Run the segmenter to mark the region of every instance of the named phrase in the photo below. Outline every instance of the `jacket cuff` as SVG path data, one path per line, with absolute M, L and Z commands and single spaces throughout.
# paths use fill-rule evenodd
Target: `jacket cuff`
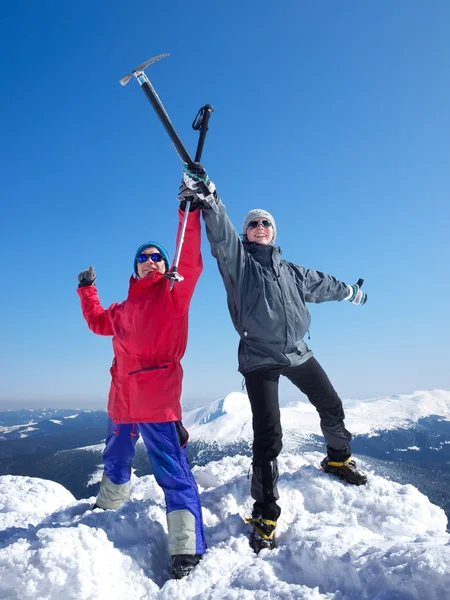
M 353 287 L 347 284 L 347 293 L 345 297 L 342 299 L 346 300 L 349 300 L 352 296 L 354 292 Z
M 81 287 L 76 290 L 78 294 L 81 299 L 86 298 L 93 295 L 97 295 L 97 289 L 94 283 L 90 285 Z

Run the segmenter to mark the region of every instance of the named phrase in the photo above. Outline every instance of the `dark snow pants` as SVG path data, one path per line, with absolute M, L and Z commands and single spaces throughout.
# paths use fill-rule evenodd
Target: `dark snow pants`
M 251 496 L 255 500 L 253 513 L 254 517 L 260 516 L 265 519 L 276 520 L 282 511 L 275 501 L 279 498 L 277 487 L 278 473 L 277 458 L 282 448 L 282 432 L 279 407 L 278 388 L 280 375 L 284 375 L 307 396 L 319 414 L 321 429 L 327 444 L 328 457 L 335 461 L 342 461 L 351 456 L 349 444 L 352 438 L 350 432 L 345 429 L 344 422 L 345 417 L 342 403 L 323 369 L 315 358 L 312 357 L 302 364 L 294 367 L 265 367 L 244 374 L 248 396 L 252 407 L 254 437 L 253 444 L 253 473 L 251 487 Z
M 184 554 L 203 554 L 206 549 L 201 505 L 197 485 L 186 457 L 186 446 L 189 436 L 180 422 L 121 424 L 115 424 L 108 417 L 108 430 L 105 449 L 103 454 L 104 472 L 100 490 L 96 503 L 100 508 L 115 509 L 130 498 L 130 482 L 132 461 L 135 454 L 135 446 L 141 434 L 151 463 L 155 478 L 165 494 L 169 539 L 169 550 L 171 555 Z

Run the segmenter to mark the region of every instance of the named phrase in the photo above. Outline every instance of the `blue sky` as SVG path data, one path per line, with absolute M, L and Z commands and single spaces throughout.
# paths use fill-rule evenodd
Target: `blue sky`
M 312 306 L 311 347 L 342 397 L 363 398 L 437 388 L 450 389 L 449 347 L 450 165 L 450 5 L 444 1 L 348 2 L 260 1 L 216 3 L 190 2 L 66 2 L 46 1 L 11 3 L 3 7 L 0 23 L 1 90 L 0 109 L 2 124 L 0 140 L 2 215 L 0 246 L 1 296 L 0 405 L 106 405 L 112 354 L 110 339 L 92 335 L 82 318 L 76 288 L 78 272 L 95 264 L 99 293 L 104 306 L 125 299 L 135 248 L 150 238 L 159 240 L 173 255 L 177 218 L 176 196 L 182 166 L 167 136 L 135 80 L 123 89 L 117 80 L 146 59 L 167 51 L 171 56 L 150 67 L 147 72 L 184 143 L 193 154 L 198 140 L 190 125 L 199 107 L 210 102 L 215 108 L 202 160 L 238 229 L 247 210 L 261 206 L 275 216 L 284 258 L 327 272 L 350 284 L 363 276 L 370 301 L 361 309 L 345 302 Z M 183 399 L 185 406 L 202 404 L 241 388 L 242 378 L 237 371 L 237 338 L 228 315 L 223 286 L 205 236 L 203 246 L 205 268 L 192 302 Z M 283 400 L 301 399 L 300 393 L 287 382 L 281 388 Z

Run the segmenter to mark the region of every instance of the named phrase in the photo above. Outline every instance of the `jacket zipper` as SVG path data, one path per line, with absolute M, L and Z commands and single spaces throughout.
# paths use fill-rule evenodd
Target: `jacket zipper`
M 282 287 L 280 283 L 281 271 L 281 264 L 279 270 L 279 274 L 276 278 L 277 284 L 279 288 L 282 300 L 285 319 L 285 338 L 286 342 L 283 348 L 283 354 L 287 360 L 286 351 L 288 340 L 288 323 L 286 307 L 285 298 Z M 274 267 L 275 274 L 276 276 L 276 272 Z

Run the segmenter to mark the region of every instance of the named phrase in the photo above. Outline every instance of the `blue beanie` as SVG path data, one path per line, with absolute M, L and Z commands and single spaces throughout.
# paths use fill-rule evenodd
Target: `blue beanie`
M 153 241 L 150 241 L 144 244 L 143 244 L 137 249 L 134 260 L 134 271 L 136 275 L 138 274 L 137 265 L 137 257 L 146 249 L 150 247 L 155 247 L 162 255 L 164 259 L 166 266 L 167 272 L 170 268 L 168 251 L 161 245 Z

